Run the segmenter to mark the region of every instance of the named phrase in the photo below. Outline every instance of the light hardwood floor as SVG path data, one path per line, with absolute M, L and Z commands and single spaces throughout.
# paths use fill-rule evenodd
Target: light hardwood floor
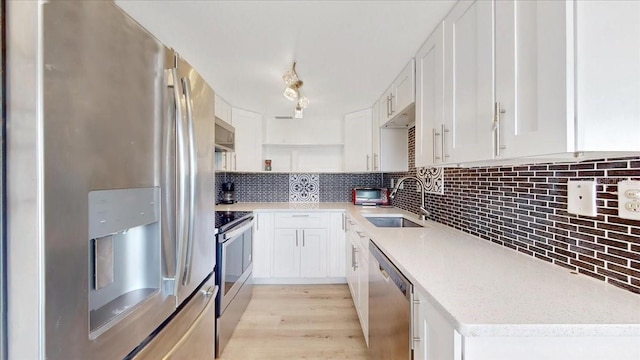
M 367 349 L 355 309 L 347 285 L 256 285 L 249 305 L 221 357 L 222 360 L 276 359 L 280 360 L 295 359 L 368 359 Z

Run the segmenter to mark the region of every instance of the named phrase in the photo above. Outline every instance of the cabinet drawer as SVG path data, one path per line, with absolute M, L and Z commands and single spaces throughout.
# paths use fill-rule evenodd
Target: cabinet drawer
M 279 213 L 275 214 L 275 228 L 324 228 L 328 227 L 328 223 L 329 217 L 327 213 L 307 212 L 294 212 L 290 213 Z

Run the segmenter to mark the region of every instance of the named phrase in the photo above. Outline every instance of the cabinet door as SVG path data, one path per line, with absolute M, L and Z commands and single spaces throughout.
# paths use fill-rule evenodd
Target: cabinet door
M 262 116 L 263 115 L 235 108 L 232 111 L 233 124 L 236 130 L 235 143 L 236 144 L 234 157 L 235 163 L 234 170 L 243 171 L 258 171 L 262 170 Z
M 349 289 L 355 306 L 357 307 L 357 290 L 355 286 L 357 285 L 354 274 L 355 274 L 354 261 L 355 263 L 354 254 L 354 246 L 349 233 L 345 240 L 345 253 L 346 263 L 345 261 L 346 269 L 346 278 Z
M 328 242 L 326 229 L 304 229 L 299 230 L 301 243 L 300 260 L 300 277 L 307 278 L 320 278 L 327 277 L 327 244 Z
M 378 118 L 379 123 L 378 126 L 381 127 L 389 120 L 391 119 L 391 105 L 390 101 L 391 97 L 390 88 L 384 92 L 384 93 L 378 101 L 379 119 Z
M 394 117 L 404 110 L 415 101 L 415 61 L 413 58 L 402 71 L 392 84 L 391 91 L 391 117 Z
M 301 240 L 297 229 L 274 229 L 272 273 L 274 277 L 285 278 L 292 278 L 299 277 L 300 273 L 300 252 Z
M 380 138 L 380 142 L 379 171 L 388 172 L 404 172 L 408 171 L 408 130 L 401 128 L 379 128 Z
M 358 293 L 358 306 L 361 326 L 366 343 L 368 344 L 368 335 L 369 313 L 369 269 L 368 258 L 369 254 L 364 252 L 364 248 L 359 247 L 356 255 L 357 259 L 357 271 Z
M 223 99 L 216 94 L 215 93 L 214 104 L 214 108 L 215 116 L 224 121 L 228 123 L 232 123 L 231 114 L 231 106 Z
M 568 119 L 567 106 L 567 68 L 567 16 L 567 5 L 565 1 L 495 1 L 496 41 L 495 55 L 496 67 L 496 100 L 504 112 L 500 114 L 499 123 L 500 136 L 496 145 L 496 156 L 504 158 L 531 156 L 567 152 L 567 122 L 574 119 Z
M 273 261 L 273 239 L 274 235 L 273 220 L 274 213 L 266 213 L 260 212 L 256 214 L 256 219 L 254 228 L 253 245 L 253 278 L 267 278 L 271 277 L 271 269 Z
M 425 295 L 416 291 L 414 298 L 416 302 L 413 306 L 414 359 L 419 360 L 429 360 L 433 359 L 444 360 L 461 360 L 461 342 L 456 339 L 459 336 L 454 329 L 451 323 L 430 303 Z
M 380 113 L 379 104 L 377 101 L 372 108 L 372 171 L 380 171 L 381 138 L 380 140 L 380 136 L 381 130 L 379 126 L 380 121 L 379 119 Z
M 328 248 L 328 257 L 327 261 L 328 265 L 328 277 L 338 277 L 342 278 L 346 276 L 346 270 L 345 266 L 346 262 L 345 257 L 345 220 L 346 214 L 343 212 L 330 213 L 329 237 L 327 246 Z
M 416 98 L 415 119 L 416 123 L 415 132 L 415 164 L 418 168 L 443 163 L 442 133 L 444 102 L 444 55 L 443 51 L 444 39 L 444 25 L 441 23 L 421 47 L 416 56 Z
M 371 167 L 372 158 L 371 154 L 372 146 L 372 109 L 364 110 L 345 115 L 344 122 L 344 170 L 354 172 L 371 171 Z
M 489 160 L 493 158 L 493 111 L 494 105 L 493 42 L 493 1 L 476 0 L 478 1 L 459 1 L 444 21 L 445 45 L 445 100 L 444 127 L 442 137 L 444 144 L 446 163 L 457 163 L 471 161 Z

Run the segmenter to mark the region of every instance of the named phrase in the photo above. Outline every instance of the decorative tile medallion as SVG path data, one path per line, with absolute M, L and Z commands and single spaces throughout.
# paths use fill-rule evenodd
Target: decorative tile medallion
M 438 194 L 444 194 L 444 169 L 441 167 L 418 167 L 417 170 L 417 176 L 423 179 L 426 186 L 425 191 L 429 193 Z
M 319 202 L 319 178 L 318 174 L 289 174 L 289 202 Z

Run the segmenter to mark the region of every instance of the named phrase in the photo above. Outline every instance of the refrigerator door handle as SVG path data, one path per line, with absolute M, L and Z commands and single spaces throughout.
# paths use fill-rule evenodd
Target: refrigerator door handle
M 189 182 L 187 232 L 187 241 L 182 285 L 186 285 L 190 282 L 192 266 L 195 218 L 195 200 L 197 173 L 197 163 L 195 145 L 194 123 L 193 114 L 193 108 L 191 94 L 191 86 L 189 78 L 185 77 L 182 80 L 183 90 L 185 97 L 185 101 L 187 124 L 187 136 L 189 175 Z
M 176 258 L 180 260 L 180 264 L 186 263 L 186 258 L 184 262 L 181 261 L 185 256 L 186 252 L 185 244 L 188 242 L 188 228 L 186 223 L 188 216 L 187 211 L 188 175 L 188 157 L 185 130 L 184 118 L 181 113 L 182 101 L 182 95 L 179 89 L 181 84 L 177 73 L 177 69 L 175 66 L 172 70 L 175 82 L 174 85 L 174 95 L 176 98 L 176 107 L 180 115 L 176 120 L 177 163 L 178 191 L 178 205 L 176 210 L 177 216 L 176 221 L 177 243 L 176 250 L 177 254 Z M 175 294 L 178 294 L 179 281 L 176 275 L 175 288 Z
M 163 209 L 173 209 L 176 201 L 176 195 L 175 191 L 176 177 L 172 167 L 171 155 L 176 149 L 177 144 L 173 141 L 180 141 L 174 139 L 180 119 L 182 119 L 182 112 L 180 104 L 180 93 L 176 69 L 165 69 L 165 85 L 173 98 L 173 104 L 169 103 L 167 111 L 168 115 L 165 119 L 163 131 L 165 135 L 163 140 L 164 182 L 162 198 L 163 205 Z M 165 279 L 172 284 L 175 282 L 178 257 L 177 243 L 180 219 L 179 208 L 174 214 L 169 211 L 163 211 L 163 219 L 169 235 L 162 237 L 163 241 L 163 255 L 166 266 Z M 169 285 L 173 288 L 169 291 L 175 292 L 174 285 Z

